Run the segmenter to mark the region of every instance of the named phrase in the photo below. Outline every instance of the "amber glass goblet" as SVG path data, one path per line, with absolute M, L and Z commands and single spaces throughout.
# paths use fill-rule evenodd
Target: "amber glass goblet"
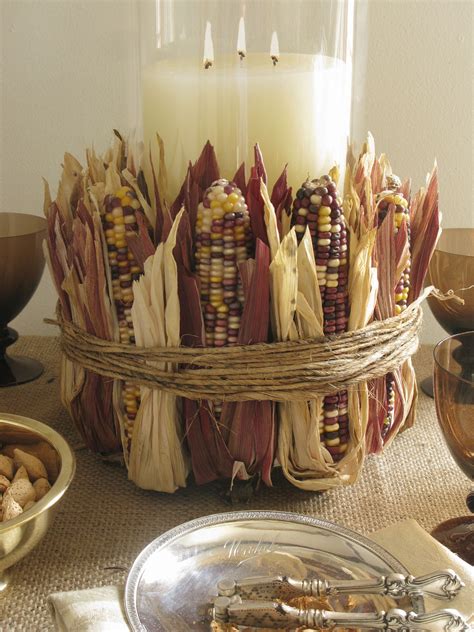
M 18 339 L 18 333 L 8 325 L 22 310 L 30 300 L 40 281 L 44 268 L 45 262 L 42 247 L 42 242 L 46 235 L 46 219 L 37 216 L 19 213 L 0 212 L 0 386 L 11 386 L 31 381 L 40 376 L 44 369 L 41 363 L 36 360 L 22 356 L 9 356 L 5 350 Z
M 433 314 L 437 321 L 446 332 L 451 335 L 468 331 L 474 329 L 474 228 L 449 228 L 443 230 L 435 251 L 430 263 L 426 280 L 426 285 L 432 285 L 444 293 L 452 290 L 465 302 L 462 304 L 453 300 L 441 301 L 432 296 L 428 297 L 428 303 Z M 433 380 L 431 376 L 421 381 L 420 385 L 424 393 L 433 398 Z
M 474 330 L 452 336 L 439 343 L 434 349 L 434 389 L 437 417 L 447 445 L 454 460 L 470 480 L 474 482 Z M 436 527 L 432 535 L 471 564 L 474 564 L 474 515 L 449 520 Z M 468 509 L 474 512 L 474 495 L 472 491 L 467 498 Z

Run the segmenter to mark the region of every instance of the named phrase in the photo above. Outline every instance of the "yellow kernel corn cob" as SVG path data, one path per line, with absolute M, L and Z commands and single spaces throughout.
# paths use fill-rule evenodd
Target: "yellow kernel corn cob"
M 319 179 L 305 182 L 297 193 L 293 208 L 292 220 L 299 242 L 308 226 L 311 234 L 316 263 L 316 269 L 323 307 L 325 335 L 336 334 L 346 331 L 348 318 L 348 242 L 345 222 L 341 207 L 342 202 L 335 184 L 328 175 Z M 319 426 L 321 440 L 335 460 L 340 460 L 347 449 L 349 436 L 348 421 L 348 394 L 344 391 L 325 397 Z
M 394 231 L 397 235 L 403 221 L 407 224 L 408 235 L 409 237 L 410 220 L 408 203 L 400 191 L 401 187 L 401 182 L 399 178 L 394 175 L 387 176 L 387 189 L 378 195 L 378 223 L 380 226 L 392 204 L 394 207 Z M 398 315 L 407 307 L 407 301 L 410 288 L 410 261 L 404 270 L 401 277 L 398 282 L 395 291 L 395 314 Z M 387 413 L 383 423 L 382 434 L 382 438 L 386 435 L 393 422 L 394 409 L 395 403 L 394 379 L 392 374 L 388 374 L 386 379 L 387 401 Z
M 240 190 L 235 184 L 224 179 L 220 179 L 214 182 L 207 190 L 202 201 L 198 207 L 196 226 L 196 242 L 195 251 L 196 271 L 200 280 L 200 295 L 205 324 L 206 346 L 215 346 L 236 345 L 237 343 L 244 298 L 238 267 L 239 262 L 246 260 L 251 254 L 252 242 L 248 209 Z M 220 402 L 215 402 L 214 413 L 218 415 L 221 409 Z
M 105 214 L 103 218 L 103 226 L 107 245 L 108 259 L 111 274 L 113 298 L 117 316 L 121 343 L 126 344 L 135 344 L 135 340 L 131 312 L 133 301 L 132 283 L 140 276 L 141 270 L 128 247 L 126 236 L 127 231 L 138 231 L 135 214 L 144 212 L 134 190 L 127 186 L 123 186 L 113 195 L 108 195 L 105 200 Z M 125 381 L 122 386 L 123 402 L 126 414 L 125 433 L 129 448 L 133 429 L 133 425 L 140 401 L 140 388 Z

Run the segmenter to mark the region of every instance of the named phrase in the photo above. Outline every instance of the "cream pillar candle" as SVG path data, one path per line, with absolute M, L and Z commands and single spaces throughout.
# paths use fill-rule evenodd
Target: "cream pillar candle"
M 142 77 L 144 125 L 144 138 L 147 143 L 157 131 L 164 139 L 170 183 L 170 195 L 175 197 L 184 178 L 188 161 L 196 159 L 206 141 L 210 140 L 216 150 L 223 177 L 231 178 L 239 164 L 245 160 L 248 170 L 253 160 L 253 145 L 258 141 L 263 153 L 270 183 L 274 182 L 287 162 L 290 184 L 296 187 L 309 175 L 316 177 L 327 172 L 334 163 L 345 165 L 346 146 L 350 127 L 351 74 L 342 60 L 321 55 L 281 54 L 274 65 L 269 54 L 248 53 L 243 59 L 237 53 L 231 57 L 218 57 L 207 70 L 199 61 L 163 60 L 144 68 Z

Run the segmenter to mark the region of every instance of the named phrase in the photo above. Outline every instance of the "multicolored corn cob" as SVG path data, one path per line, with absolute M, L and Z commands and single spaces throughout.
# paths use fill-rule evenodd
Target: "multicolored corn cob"
M 394 229 L 397 235 L 403 221 L 406 222 L 409 237 L 409 223 L 410 219 L 408 203 L 401 192 L 401 181 L 396 175 L 387 176 L 387 190 L 381 192 L 378 196 L 378 223 L 380 225 L 390 209 L 390 205 L 394 205 L 394 220 L 395 224 Z M 395 289 L 395 314 L 398 315 L 406 308 L 410 285 L 410 264 L 407 265 Z
M 198 208 L 196 227 L 195 253 L 196 271 L 200 281 L 200 295 L 205 324 L 206 346 L 218 347 L 237 344 L 244 299 L 243 290 L 238 268 L 239 263 L 249 258 L 252 254 L 253 244 L 248 209 L 240 190 L 234 183 L 224 179 L 218 179 L 208 188 Z M 215 401 L 214 412 L 218 416 L 222 405 Z
M 323 328 L 326 335 L 346 332 L 349 312 L 348 295 L 348 242 L 345 221 L 341 206 L 342 201 L 338 193 L 336 185 L 329 176 L 323 176 L 318 180 L 306 181 L 297 192 L 293 208 L 292 223 L 295 227 L 298 242 L 300 242 L 308 226 L 311 235 L 316 263 L 317 277 L 321 295 L 324 318 Z M 323 410 L 320 420 L 320 439 L 336 461 L 342 458 L 347 449 L 349 436 L 348 419 L 348 395 L 346 391 L 324 397 Z
M 132 287 L 133 281 L 139 278 L 141 270 L 128 246 L 126 236 L 127 231 L 138 231 L 136 217 L 138 213 L 143 213 L 140 203 L 135 192 L 131 187 L 123 186 L 113 195 L 105 196 L 105 214 L 103 218 L 103 226 L 107 245 L 108 259 L 111 274 L 113 298 L 117 316 L 121 343 L 126 344 L 135 344 L 135 339 L 131 314 L 131 309 L 133 302 L 133 292 Z M 126 421 L 125 434 L 129 444 L 131 440 L 132 432 L 140 401 L 140 388 L 124 381 L 122 389 L 123 399 L 126 415 Z
M 378 207 L 377 220 L 379 225 L 382 223 L 392 205 L 394 209 L 394 229 L 396 235 L 405 220 L 409 239 L 410 233 L 410 215 L 407 201 L 401 192 L 402 181 L 395 175 L 387 175 L 386 190 L 381 192 L 377 197 Z M 395 289 L 395 315 L 399 314 L 407 307 L 407 303 L 410 287 L 410 261 L 402 273 Z M 393 422 L 395 402 L 394 379 L 393 374 L 388 374 L 386 380 L 387 402 L 387 413 L 383 423 L 382 432 L 382 437 L 385 437 Z
M 243 291 L 238 270 L 238 263 L 245 260 L 251 255 L 252 243 L 249 213 L 243 196 L 235 184 L 222 179 L 214 182 L 206 191 L 203 202 L 199 203 L 196 226 L 196 249 L 195 254 L 196 270 L 201 282 L 200 293 L 204 314 L 207 346 L 215 346 L 236 345 L 243 305 Z

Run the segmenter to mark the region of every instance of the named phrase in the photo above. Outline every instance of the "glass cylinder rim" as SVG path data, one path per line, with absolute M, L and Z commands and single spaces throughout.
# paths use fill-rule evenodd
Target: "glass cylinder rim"
M 442 346 L 449 341 L 456 339 L 457 340 L 465 336 L 470 336 L 474 339 L 474 329 L 469 331 L 460 333 L 449 336 L 437 343 L 433 351 L 433 355 L 434 361 L 437 367 L 441 370 L 455 378 L 460 381 L 468 385 L 474 385 L 474 381 L 466 379 L 455 373 L 454 373 L 441 364 L 438 357 L 439 352 Z

